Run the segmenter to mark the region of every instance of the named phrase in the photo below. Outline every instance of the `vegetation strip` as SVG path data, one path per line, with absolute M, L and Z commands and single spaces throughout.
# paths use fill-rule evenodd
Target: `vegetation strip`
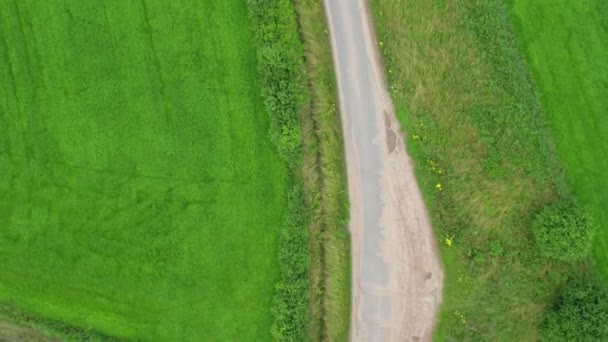
M 295 341 L 304 339 L 308 320 L 309 298 L 309 277 L 310 251 L 308 243 L 307 225 L 310 219 L 310 213 L 305 205 L 301 185 L 300 167 L 302 160 L 300 114 L 305 103 L 305 89 L 303 85 L 303 48 L 298 35 L 297 20 L 295 9 L 291 0 L 249 0 L 248 4 L 258 44 L 258 70 L 262 83 L 262 95 L 271 120 L 270 135 L 280 154 L 290 167 L 292 176 L 285 223 L 280 235 L 279 260 L 281 275 L 277 286 L 272 310 L 274 317 L 272 331 L 273 339 L 280 341 Z
M 311 262 L 311 323 L 308 336 L 311 341 L 344 341 L 348 340 L 350 317 L 350 238 L 347 230 L 348 214 L 348 197 L 346 191 L 346 179 L 342 130 L 338 111 L 332 58 L 324 12 L 321 0 L 296 0 L 301 36 L 304 42 L 307 76 L 307 83 L 311 97 L 308 109 L 303 114 L 305 153 L 303 172 L 305 180 L 311 180 L 306 184 L 307 192 L 307 203 L 313 210 L 311 225 L 312 242 L 312 250 L 316 252 Z
M 588 228 L 584 213 L 569 203 L 574 203 L 542 115 L 542 110 L 525 60 L 514 37 L 508 4 L 503 0 L 441 1 L 399 0 L 373 0 L 372 4 L 378 26 L 379 42 L 386 61 L 388 78 L 400 119 L 408 136 L 408 148 L 415 160 L 418 174 L 437 234 L 441 237 L 441 252 L 446 271 L 446 283 L 444 300 L 435 337 L 439 340 L 536 340 L 546 333 L 545 313 L 561 287 L 570 283 L 570 279 L 586 279 L 588 264 L 584 258 L 586 246 L 575 246 L 576 250 L 547 237 L 545 227 L 564 227 L 564 236 L 569 236 L 578 227 Z M 565 247 L 569 261 L 561 261 L 553 256 Z M 554 208 L 568 210 L 554 215 Z
M 345 340 L 348 335 L 350 308 L 349 238 L 346 230 L 347 204 L 340 124 L 336 109 L 335 93 L 330 52 L 326 32 L 319 18 L 324 17 L 320 1 L 295 1 L 296 12 L 292 0 L 254 0 L 249 3 L 260 47 L 258 54 L 258 67 L 264 83 L 264 94 L 266 105 L 272 117 L 271 136 L 292 170 L 293 182 L 286 228 L 283 233 L 279 257 L 282 273 L 275 298 L 273 335 L 276 340 L 284 341 L 307 340 Z M 302 228 L 304 224 L 308 225 L 308 236 Z

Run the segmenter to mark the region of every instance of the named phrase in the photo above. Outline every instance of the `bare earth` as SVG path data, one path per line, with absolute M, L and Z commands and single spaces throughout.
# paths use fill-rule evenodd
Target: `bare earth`
M 351 328 L 351 341 L 430 341 L 437 311 L 442 295 L 443 273 L 437 252 L 436 242 L 425 205 L 415 178 L 412 162 L 405 149 L 404 139 L 385 85 L 366 0 L 324 0 L 332 43 L 339 93 L 346 151 L 351 212 L 350 230 L 352 235 L 353 295 L 353 310 Z
M 54 340 L 47 337 L 26 326 L 22 326 L 0 320 L 0 342 L 11 342 L 15 341 L 24 342 L 32 342 L 55 341 L 59 340 Z

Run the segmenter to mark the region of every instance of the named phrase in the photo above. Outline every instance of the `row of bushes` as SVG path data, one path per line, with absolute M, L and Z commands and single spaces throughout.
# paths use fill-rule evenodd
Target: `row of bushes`
M 248 0 L 250 15 L 254 25 L 257 45 L 258 69 L 262 84 L 262 90 L 265 106 L 270 115 L 270 133 L 272 141 L 277 145 L 280 155 L 293 167 L 301 158 L 301 129 L 299 119 L 299 114 L 304 98 L 302 80 L 303 60 L 302 62 L 303 50 L 298 34 L 297 21 L 293 4 L 290 0 Z
M 270 138 L 277 148 L 280 155 L 289 166 L 292 174 L 292 184 L 288 196 L 288 206 L 283 227 L 280 236 L 278 261 L 281 275 L 277 286 L 272 311 L 274 318 L 272 329 L 273 338 L 278 341 L 305 341 L 309 302 L 309 281 L 308 270 L 310 258 L 308 239 L 308 211 L 305 206 L 300 178 L 298 174 L 302 158 L 302 133 L 299 115 L 305 103 L 305 89 L 303 83 L 303 47 L 298 35 L 297 19 L 294 6 L 291 0 L 249 0 L 248 5 L 251 20 L 254 28 L 257 46 L 258 73 L 261 80 L 261 90 L 266 110 L 270 118 Z
M 272 329 L 272 336 L 279 341 L 303 341 L 305 334 L 305 328 L 307 320 L 307 310 L 309 302 L 308 293 L 308 269 L 310 260 L 308 242 L 308 231 L 306 225 L 306 216 L 303 211 L 304 203 L 302 190 L 300 186 L 294 186 L 288 197 L 288 207 L 285 225 L 280 237 L 279 258 L 279 263 L 281 278 L 276 287 L 276 292 L 274 304 L 272 311 L 275 319 Z

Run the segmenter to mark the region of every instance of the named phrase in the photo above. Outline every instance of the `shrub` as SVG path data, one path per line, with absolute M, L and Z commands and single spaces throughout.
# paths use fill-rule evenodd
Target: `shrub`
M 562 201 L 546 207 L 537 215 L 533 223 L 533 232 L 539 248 L 542 255 L 564 261 L 573 261 L 581 259 L 587 256 L 591 249 L 593 233 L 591 224 L 586 211 L 581 207 L 570 201 Z
M 288 209 L 286 217 L 286 222 L 280 235 L 279 264 L 281 272 L 281 278 L 276 287 L 276 293 L 272 310 L 275 319 L 272 329 L 273 338 L 277 341 L 300 341 L 304 339 L 309 299 L 308 294 L 309 283 L 308 272 L 309 257 L 308 240 L 308 231 L 306 227 L 306 216 L 304 212 L 304 203 L 302 190 L 300 186 L 294 186 L 290 191 L 288 199 Z
M 564 288 L 558 297 L 552 309 L 546 313 L 545 319 L 541 328 L 543 336 L 546 341 L 593 341 L 606 340 L 608 337 L 608 288 L 597 280 L 591 279 L 577 280 L 571 283 Z
M 302 158 L 302 133 L 299 115 L 308 96 L 303 84 L 304 52 L 298 29 L 295 7 L 291 0 L 248 0 L 247 3 L 256 38 L 258 71 L 261 82 L 261 91 L 265 107 L 270 117 L 270 137 L 283 160 L 289 165 L 292 175 L 296 175 Z M 292 188 L 289 193 L 286 220 L 280 236 L 279 258 L 280 279 L 277 284 L 272 311 L 275 320 L 271 330 L 274 341 L 303 341 L 306 335 L 305 328 L 308 320 L 309 284 L 308 270 L 310 255 L 308 240 L 307 209 L 303 199 L 303 191 L 298 177 L 292 177 Z
M 301 130 L 299 118 L 299 112 L 304 100 L 304 90 L 302 85 L 303 59 L 304 54 L 302 44 L 298 35 L 297 19 L 294 6 L 291 0 L 248 0 L 248 6 L 256 37 L 257 49 L 258 71 L 261 80 L 262 94 L 265 106 L 270 117 L 270 137 L 278 149 L 280 156 L 292 166 L 298 163 L 301 157 Z

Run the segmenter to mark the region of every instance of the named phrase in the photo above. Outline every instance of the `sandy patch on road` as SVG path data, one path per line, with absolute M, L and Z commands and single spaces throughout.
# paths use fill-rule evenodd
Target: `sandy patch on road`
M 384 316 L 379 324 L 391 332 L 390 341 L 431 341 L 437 312 L 442 299 L 443 273 L 431 224 L 415 175 L 413 163 L 405 148 L 404 135 L 400 130 L 400 125 L 394 114 L 385 115 L 387 151 L 385 167 L 381 177 L 384 191 L 382 196 L 383 212 L 379 228 L 382 232 L 383 237 L 381 258 L 390 269 L 388 283 L 383 287 L 364 289 L 370 294 L 390 298 L 390 312 L 388 321 Z M 352 213 L 350 225 L 352 234 L 353 256 L 353 317 L 350 337 L 354 341 L 368 341 L 373 334 L 366 330 L 362 315 L 359 311 L 361 287 L 360 273 L 356 266 L 361 263 L 362 223 L 359 215 Z M 357 188 L 359 181 L 350 179 L 349 188 L 355 195 L 361 191 Z M 360 210 L 360 202 L 352 206 L 353 211 Z
M 391 338 L 397 342 L 405 336 L 411 336 L 412 340 L 420 339 L 424 341 L 431 340 L 437 310 L 441 302 L 443 279 L 443 274 L 431 225 L 421 193 L 414 175 L 413 163 L 406 151 L 403 136 L 399 129 L 400 125 L 393 115 L 388 115 L 389 119 L 387 125 L 396 136 L 395 148 L 389 155 L 387 163 L 387 173 L 385 177 L 385 199 L 386 213 L 382 222 L 387 237 L 384 257 L 387 263 L 395 263 L 401 270 L 395 272 L 388 289 L 400 294 L 401 304 L 392 306 L 396 311 L 391 316 L 395 321 L 389 323 L 399 327 Z

